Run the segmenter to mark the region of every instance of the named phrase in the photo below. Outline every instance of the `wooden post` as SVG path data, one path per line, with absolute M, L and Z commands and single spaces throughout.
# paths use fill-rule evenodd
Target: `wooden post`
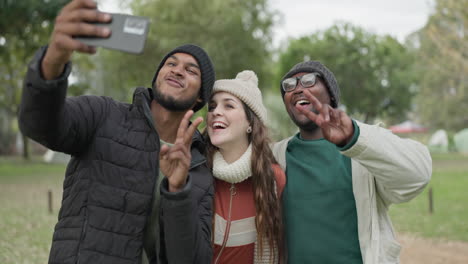
M 434 209 L 433 206 L 433 191 L 431 186 L 428 191 L 429 205 L 429 214 L 431 214 L 432 215 L 434 210 L 432 209 Z
M 48 193 L 48 209 L 49 213 L 53 213 L 53 209 L 52 196 L 52 192 L 49 188 Z

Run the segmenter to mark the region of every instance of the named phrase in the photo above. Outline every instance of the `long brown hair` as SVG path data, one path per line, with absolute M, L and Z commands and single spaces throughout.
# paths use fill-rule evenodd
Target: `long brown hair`
M 268 245 L 272 251 L 276 249 L 279 258 L 281 259 L 283 242 L 283 231 L 281 205 L 278 190 L 276 188 L 276 180 L 272 165 L 277 163 L 269 146 L 270 142 L 267 128 L 247 105 L 242 102 L 247 119 L 252 128 L 252 132 L 248 134 L 248 139 L 252 146 L 252 157 L 251 162 L 253 191 L 256 210 L 255 224 L 256 224 L 258 247 L 261 255 L 263 252 L 264 245 L 263 237 L 268 241 Z M 207 145 L 206 151 L 206 155 L 209 167 L 212 168 L 213 164 L 213 156 L 217 149 L 209 140 L 207 130 L 204 133 Z

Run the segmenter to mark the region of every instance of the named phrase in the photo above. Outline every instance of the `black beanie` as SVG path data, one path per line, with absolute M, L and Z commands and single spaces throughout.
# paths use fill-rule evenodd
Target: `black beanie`
M 191 55 L 195 58 L 199 65 L 201 73 L 201 84 L 200 93 L 202 101 L 201 103 L 197 103 L 193 108 L 194 112 L 200 110 L 206 103 L 211 95 L 211 93 L 215 79 L 215 71 L 212 63 L 207 53 L 201 47 L 191 44 L 186 44 L 176 48 L 168 53 L 161 61 L 156 71 L 152 81 L 151 86 L 153 88 L 158 74 L 167 59 L 172 55 L 176 53 L 185 53 Z
M 339 104 L 340 98 L 340 92 L 338 84 L 333 73 L 321 63 L 317 61 L 305 61 L 307 62 L 302 62 L 295 65 L 282 79 L 280 85 L 280 89 L 283 98 L 285 93 L 285 92 L 282 88 L 282 82 L 283 80 L 292 76 L 298 73 L 306 72 L 308 73 L 312 72 L 316 72 L 320 74 L 324 81 L 329 93 L 331 100 L 331 106 L 336 109 Z

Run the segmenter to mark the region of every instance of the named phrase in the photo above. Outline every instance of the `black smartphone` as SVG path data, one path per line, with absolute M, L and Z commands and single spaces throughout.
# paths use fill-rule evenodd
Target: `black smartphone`
M 106 38 L 81 36 L 74 38 L 88 45 L 101 47 L 137 54 L 142 53 L 144 48 L 149 28 L 150 22 L 148 18 L 144 17 L 123 14 L 109 13 L 112 17 L 112 22 L 103 24 L 101 23 L 95 23 L 95 25 L 109 27 L 112 32 L 110 37 Z

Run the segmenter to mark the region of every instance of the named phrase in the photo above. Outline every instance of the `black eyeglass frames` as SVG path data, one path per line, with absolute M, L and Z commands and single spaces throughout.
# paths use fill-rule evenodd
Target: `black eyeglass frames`
M 306 88 L 314 86 L 316 83 L 317 77 L 321 77 L 322 76 L 318 73 L 314 72 L 312 73 L 308 73 L 301 76 L 295 77 L 291 77 L 283 80 L 282 83 L 282 88 L 285 92 L 289 92 L 294 90 L 297 86 L 297 85 L 299 81 L 303 87 Z

